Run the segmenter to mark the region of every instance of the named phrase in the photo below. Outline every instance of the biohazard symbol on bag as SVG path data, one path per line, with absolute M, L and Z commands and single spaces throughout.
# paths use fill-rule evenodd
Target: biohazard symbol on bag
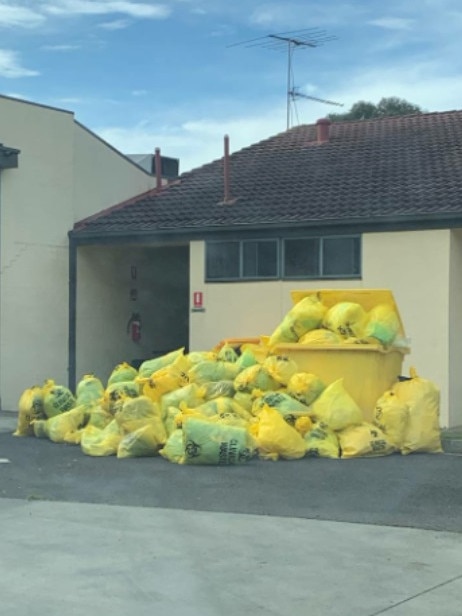
M 201 453 L 201 446 L 193 441 L 191 440 L 186 443 L 185 450 L 186 455 L 187 454 L 188 458 L 192 458 L 199 457 Z

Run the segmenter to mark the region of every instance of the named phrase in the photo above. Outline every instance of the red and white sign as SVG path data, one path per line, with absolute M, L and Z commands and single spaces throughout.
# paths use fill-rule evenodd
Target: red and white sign
M 196 308 L 203 308 L 203 292 L 199 291 L 197 291 L 193 293 L 193 307 Z

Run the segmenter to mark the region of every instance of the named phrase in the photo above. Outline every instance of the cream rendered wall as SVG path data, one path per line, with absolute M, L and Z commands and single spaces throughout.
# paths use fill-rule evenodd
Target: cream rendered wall
M 442 395 L 441 414 L 441 425 L 448 425 L 449 419 L 448 403 L 450 390 L 448 334 L 449 330 L 449 265 L 450 235 L 448 230 L 434 231 L 364 234 L 362 245 L 362 280 L 327 280 L 315 282 L 288 281 L 204 284 L 205 260 L 205 243 L 192 241 L 190 259 L 191 292 L 203 291 L 205 312 L 192 312 L 190 318 L 190 350 L 209 349 L 225 337 L 250 337 L 271 332 L 291 306 L 290 291 L 296 289 L 339 288 L 388 288 L 392 290 L 403 321 L 407 336 L 411 337 L 412 353 L 404 362 L 403 373 L 408 372 L 409 365 L 414 365 L 421 375 L 432 380 L 440 386 Z M 462 349 L 457 347 L 458 357 Z M 462 293 L 459 286 L 457 292 Z
M 188 344 L 188 303 L 189 251 L 188 246 L 158 247 L 136 247 L 86 246 L 78 248 L 77 298 L 77 381 L 85 373 L 95 373 L 105 382 L 114 366 L 123 361 L 131 361 L 135 359 L 147 359 L 160 352 L 172 350 Z M 133 342 L 127 332 L 127 324 L 133 311 L 141 314 L 142 335 L 140 343 Z M 130 299 L 131 288 L 137 289 L 138 296 L 136 302 Z M 136 280 L 131 279 L 131 266 L 136 267 Z
M 66 385 L 68 378 L 68 232 L 77 220 L 155 186 L 155 179 L 73 120 L 73 113 L 0 96 L 0 141 L 7 146 L 20 149 L 18 168 L 2 170 L 0 178 L 0 268 L 0 391 L 2 408 L 14 410 L 21 392 L 30 385 L 50 377 Z
M 393 291 L 407 335 L 411 340 L 411 353 L 406 359 L 403 371 L 407 375 L 409 366 L 414 365 L 420 375 L 435 382 L 441 388 L 441 426 L 449 425 L 449 280 L 450 236 L 449 230 L 413 231 L 412 232 L 365 234 L 363 238 L 363 286 L 368 287 L 376 287 L 389 288 Z
M 18 168 L 1 171 L 1 243 L 0 386 L 2 408 L 15 410 L 21 390 L 50 376 L 61 382 L 67 382 L 67 279 L 68 250 L 66 233 L 73 223 L 71 195 L 73 188 L 73 118 L 72 114 L 12 100 L 0 97 L 0 134 L 3 144 L 21 149 Z
M 142 170 L 101 139 L 81 125 L 77 121 L 74 125 L 74 157 L 73 212 L 74 222 L 77 221 L 155 187 L 156 181 L 155 177 Z
M 313 284 L 302 281 L 282 281 L 227 283 L 204 283 L 205 263 L 205 242 L 196 241 L 190 243 L 190 266 L 191 308 L 193 300 L 192 294 L 197 290 L 203 293 L 205 312 L 192 312 L 190 318 L 190 350 L 201 350 L 211 348 L 224 338 L 256 337 L 271 333 L 292 305 L 290 291 L 298 289 L 335 288 L 356 288 L 359 281 L 321 281 Z
M 450 270 L 449 293 L 449 415 L 448 424 L 451 426 L 458 426 L 462 425 L 462 382 L 461 374 L 462 360 L 462 229 L 452 230 L 450 237 Z

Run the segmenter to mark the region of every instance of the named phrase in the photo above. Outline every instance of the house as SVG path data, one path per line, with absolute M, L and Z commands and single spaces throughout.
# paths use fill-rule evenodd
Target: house
M 16 409 L 20 393 L 28 386 L 50 377 L 66 384 L 68 377 L 69 300 L 68 294 L 69 266 L 68 232 L 77 221 L 120 201 L 149 190 L 157 185 L 159 178 L 143 169 L 79 123 L 72 112 L 0 95 L 0 220 L 1 237 L 0 270 L 0 388 L 2 409 Z M 92 312 L 99 310 L 96 296 Z
M 414 364 L 420 374 L 439 384 L 442 393 L 441 426 L 462 424 L 462 380 L 459 375 L 462 357 L 462 111 L 446 112 L 337 123 L 320 120 L 314 125 L 299 126 L 230 155 L 226 137 L 224 157 L 182 175 L 162 191 L 150 190 L 101 212 L 78 220 L 69 235 L 71 272 L 70 369 L 71 383 L 88 371 L 106 376 L 116 361 L 142 359 L 183 345 L 191 350 L 210 348 L 225 337 L 244 337 L 270 333 L 291 306 L 290 291 L 294 289 L 339 288 L 391 288 L 413 350 L 402 371 Z M 130 318 L 141 319 L 141 339 L 137 341 L 130 334 Z

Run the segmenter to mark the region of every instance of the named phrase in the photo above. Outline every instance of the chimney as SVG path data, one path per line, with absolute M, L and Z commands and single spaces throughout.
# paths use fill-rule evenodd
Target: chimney
M 159 192 L 162 190 L 162 170 L 161 153 L 160 148 L 155 148 L 155 162 L 156 184 L 156 191 Z
M 322 118 L 317 120 L 316 124 L 317 130 L 317 141 L 319 144 L 324 143 L 329 141 L 329 128 L 331 124 L 330 120 L 326 118 Z

